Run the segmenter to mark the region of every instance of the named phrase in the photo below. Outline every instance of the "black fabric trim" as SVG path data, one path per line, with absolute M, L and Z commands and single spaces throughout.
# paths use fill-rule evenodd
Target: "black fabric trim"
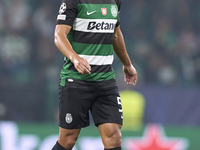
M 108 72 L 113 70 L 111 65 L 91 65 L 91 73 L 95 73 Z M 71 61 L 69 68 L 69 70 L 76 71 L 77 71 L 76 68 L 75 68 L 73 63 Z
M 112 44 L 113 40 L 113 38 L 114 34 L 112 33 L 94 33 L 84 32 L 78 31 L 74 31 L 73 40 L 75 42 L 89 44 Z

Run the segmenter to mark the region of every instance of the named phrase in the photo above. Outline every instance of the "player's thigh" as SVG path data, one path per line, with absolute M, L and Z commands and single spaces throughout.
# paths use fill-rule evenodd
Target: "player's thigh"
M 112 87 L 110 90 L 108 87 L 108 89 L 100 94 L 99 95 L 95 101 L 92 106 L 91 111 L 95 125 L 98 126 L 99 124 L 110 123 L 114 123 L 123 125 L 122 124 L 123 120 L 122 107 L 120 98 L 117 87 Z
M 121 135 L 121 127 L 122 125 L 114 123 L 106 123 L 98 125 L 98 129 L 102 137 L 111 137 L 112 135 L 116 133 L 120 135 Z

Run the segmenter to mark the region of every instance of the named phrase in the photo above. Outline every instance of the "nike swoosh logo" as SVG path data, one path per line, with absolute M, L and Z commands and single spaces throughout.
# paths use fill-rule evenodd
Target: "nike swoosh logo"
M 96 12 L 96 9 L 95 11 L 89 12 L 87 10 L 87 15 L 90 15 Z

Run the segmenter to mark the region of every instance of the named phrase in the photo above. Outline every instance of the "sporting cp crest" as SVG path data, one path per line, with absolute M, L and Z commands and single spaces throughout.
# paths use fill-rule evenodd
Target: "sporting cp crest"
M 116 18 L 118 14 L 118 13 L 117 9 L 115 5 L 112 5 L 111 8 L 111 13 L 114 18 Z
M 101 8 L 101 11 L 104 16 L 107 15 L 107 9 L 105 8 Z
M 65 119 L 68 124 L 70 124 L 71 123 L 73 119 L 71 114 L 69 113 L 67 113 Z

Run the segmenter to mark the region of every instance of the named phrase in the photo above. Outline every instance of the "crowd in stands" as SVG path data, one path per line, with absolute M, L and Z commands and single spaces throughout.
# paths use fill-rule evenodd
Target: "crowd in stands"
M 177 85 L 182 86 L 199 85 L 200 79 L 200 54 L 199 19 L 200 14 L 199 7 L 200 1 L 196 0 L 163 0 L 165 1 L 153 0 L 150 1 L 146 0 L 130 0 L 128 3 L 124 2 L 123 9 L 124 7 L 123 20 L 123 25 L 124 27 L 123 32 L 125 33 L 126 41 L 130 45 L 129 52 L 131 54 L 135 63 L 137 64 L 136 68 L 138 69 L 140 81 L 146 83 L 150 83 L 162 85 Z

